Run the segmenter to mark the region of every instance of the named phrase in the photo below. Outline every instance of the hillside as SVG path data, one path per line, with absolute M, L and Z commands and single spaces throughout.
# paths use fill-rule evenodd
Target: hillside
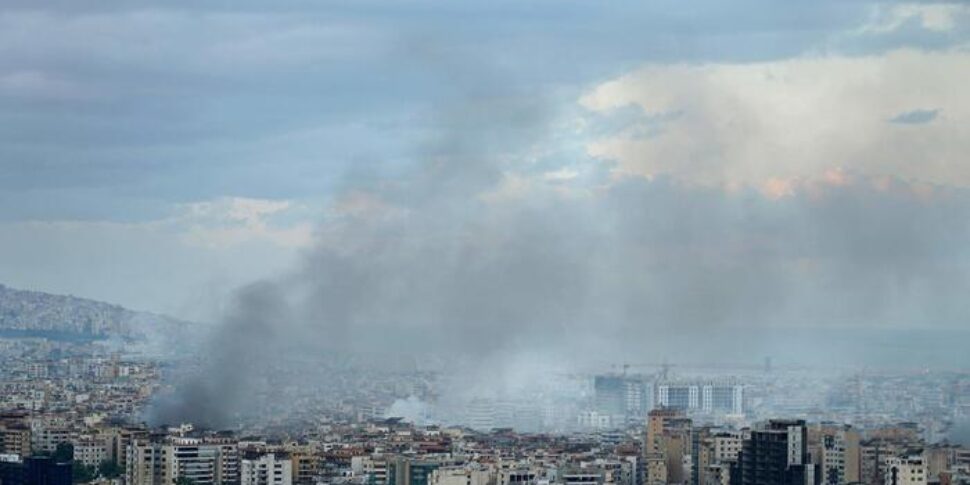
M 185 323 L 163 316 L 133 311 L 120 306 L 93 300 L 34 291 L 19 290 L 0 285 L 0 332 L 16 335 L 91 339 L 122 338 L 128 340 L 138 340 L 146 338 L 150 335 L 183 328 Z

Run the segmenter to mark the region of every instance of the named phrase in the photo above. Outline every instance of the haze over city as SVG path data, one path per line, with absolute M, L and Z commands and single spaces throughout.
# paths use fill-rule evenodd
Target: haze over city
M 957 480 L 970 417 L 970 6 L 966 2 L 6 1 L 0 6 L 0 430 L 35 430 L 4 445 L 18 473 L 32 473 L 34 455 L 112 435 L 113 455 L 74 453 L 74 478 L 113 479 L 117 470 L 130 484 L 187 478 L 175 471 L 144 477 L 124 461 L 132 454 L 221 430 L 315 446 L 321 436 L 350 425 L 340 444 L 356 450 L 359 443 L 345 436 L 378 426 L 505 428 L 557 437 L 611 431 L 628 439 L 596 437 L 635 455 L 628 484 L 702 483 L 705 466 L 723 466 L 716 483 L 759 483 L 742 454 L 697 468 L 705 436 L 730 433 L 732 446 L 760 447 L 755 431 L 805 436 L 805 462 L 786 464 L 786 483 L 883 483 L 894 469 Z M 293 483 L 430 485 L 374 482 L 375 475 L 331 463 Z M 827 475 L 824 436 L 857 446 L 858 455 L 842 475 Z M 99 423 L 169 434 L 141 448 Z M 39 438 L 44 419 L 74 433 L 72 439 Z M 576 485 L 544 470 L 541 485 Z M 236 483 L 244 478 L 188 477 L 198 483 Z M 874 465 L 864 465 L 865 444 L 877 440 Z M 903 439 L 888 463 L 883 441 Z

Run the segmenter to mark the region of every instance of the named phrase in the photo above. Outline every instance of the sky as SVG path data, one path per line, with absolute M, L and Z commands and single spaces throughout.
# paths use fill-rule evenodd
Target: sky
M 197 321 L 218 321 L 236 288 L 257 280 L 302 278 L 331 305 L 320 312 L 334 319 L 382 320 L 392 308 L 416 322 L 489 314 L 486 320 L 616 319 L 618 332 L 637 319 L 657 320 L 666 328 L 693 324 L 963 328 L 970 314 L 970 191 L 970 94 L 970 3 L 831 1 L 636 2 L 618 1 L 249 1 L 91 2 L 6 0 L 0 7 L 0 282 L 15 287 L 83 296 Z M 495 301 L 509 302 L 507 312 L 489 315 Z M 365 312 L 355 298 L 381 302 Z M 426 281 L 397 280 L 427 271 Z

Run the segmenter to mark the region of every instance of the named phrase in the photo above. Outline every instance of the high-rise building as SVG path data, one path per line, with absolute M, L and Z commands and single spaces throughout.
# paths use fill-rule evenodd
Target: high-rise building
M 837 426 L 824 424 L 810 429 L 808 435 L 810 453 L 814 461 L 818 466 L 819 480 L 822 485 L 842 485 L 846 483 L 846 443 L 844 430 Z
M 922 450 L 916 450 L 905 454 L 905 456 L 895 457 L 887 459 L 887 470 L 884 483 L 887 485 L 926 485 L 928 482 L 926 464 L 922 455 Z
M 749 437 L 744 440 L 738 462 L 738 476 L 741 485 L 815 485 L 815 466 L 810 463 L 807 442 L 807 431 L 804 420 L 771 420 L 756 429 L 751 430 Z
M 110 432 L 112 448 L 113 448 L 112 455 L 116 460 L 118 465 L 121 470 L 127 470 L 128 446 L 138 439 L 147 440 L 150 432 L 146 429 L 138 427 L 124 427 L 115 429 Z
M 30 455 L 31 451 L 31 434 L 30 429 L 26 425 L 14 424 L 0 427 L 0 452 L 8 454 L 14 454 L 22 457 Z
M 708 427 L 702 427 L 695 430 L 693 434 L 692 454 L 693 460 L 692 485 L 696 485 L 707 482 L 707 475 L 712 465 L 715 461 L 713 456 L 714 452 L 714 446 L 712 436 L 713 431 Z
M 240 461 L 240 485 L 292 485 L 292 463 L 289 457 L 272 453 L 248 455 Z
M 192 484 L 204 485 L 221 483 L 218 479 L 217 473 L 218 465 L 218 448 L 204 445 L 201 439 L 180 437 L 173 439 L 162 448 L 162 477 L 163 483 L 172 483 L 181 478 L 190 479 Z
M 644 447 L 646 475 L 645 483 L 649 485 L 677 483 L 689 483 L 692 469 L 692 421 L 686 417 L 683 410 L 674 408 L 657 408 L 648 413 L 646 438 Z
M 161 436 L 156 435 L 148 439 L 136 439 L 128 446 L 126 461 L 126 483 L 130 485 L 151 485 L 170 484 L 181 478 L 188 479 L 198 485 L 217 485 L 237 483 L 239 479 L 239 461 L 235 443 L 225 438 L 206 439 L 177 436 Z
M 235 437 L 229 434 L 205 437 L 204 442 L 205 445 L 217 448 L 218 452 L 217 457 L 217 477 L 218 483 L 230 484 L 239 482 L 240 464 L 240 460 L 238 447 L 238 443 Z
M 600 375 L 594 377 L 594 411 L 599 416 L 607 416 L 612 427 L 621 427 L 639 420 L 649 409 L 649 387 L 642 377 L 638 376 L 614 375 Z
M 469 404 L 467 410 L 467 416 L 470 428 L 478 430 L 486 431 L 496 427 L 495 404 L 493 400 L 482 398 L 475 398 Z
M 737 461 L 742 445 L 744 433 L 739 431 L 714 429 L 707 427 L 695 429 L 693 436 L 694 445 L 692 453 L 694 460 L 692 483 L 696 485 L 716 484 L 729 483 L 731 468 Z
M 819 482 L 824 485 L 841 485 L 849 483 L 856 483 L 860 481 L 860 457 L 859 434 L 852 426 L 829 423 L 825 423 L 810 427 L 808 435 L 811 456 L 818 469 Z
M 60 444 L 74 441 L 75 437 L 75 433 L 65 425 L 57 422 L 39 422 L 31 425 L 31 445 L 33 453 L 51 453 L 55 451 Z
M 126 485 L 155 485 L 161 483 L 161 474 L 162 458 L 161 454 L 162 444 L 158 441 L 149 439 L 135 438 L 127 445 L 125 463 Z
M 408 459 L 401 458 L 388 462 L 387 471 L 387 485 L 429 485 L 432 472 L 438 468 L 440 464 L 436 462 L 418 461 Z
M 31 455 L 31 430 L 27 420 L 27 416 L 26 412 L 13 411 L 0 413 L 0 453 L 17 455 L 21 457 L 25 457 Z
M 845 450 L 845 483 L 858 483 L 861 479 L 861 448 L 860 444 L 861 438 L 859 431 L 847 425 L 843 431 Z
M 743 386 L 735 384 L 715 383 L 708 383 L 701 386 L 701 410 L 706 413 L 727 414 L 739 415 L 743 414 Z
M 664 382 L 657 385 L 656 397 L 657 399 L 657 405 L 669 408 L 678 409 L 684 411 L 699 409 L 699 388 L 696 384 Z
M 624 379 L 619 376 L 595 376 L 594 381 L 594 389 L 595 411 L 602 415 L 609 416 L 612 423 L 618 424 L 623 421 L 626 411 L 626 392 Z
M 439 468 L 433 471 L 430 481 L 430 485 L 494 485 L 496 481 L 495 474 L 489 470 L 483 469 L 474 469 L 462 466 L 453 466 L 451 467 Z
M 316 477 L 319 471 L 319 458 L 313 454 L 308 452 L 291 453 L 291 467 L 294 485 L 314 485 L 316 482 Z M 384 485 L 386 482 L 386 462 L 383 460 L 373 460 L 368 457 L 366 463 L 370 464 L 370 468 L 365 467 L 364 472 L 368 478 L 368 485 Z
M 73 441 L 73 455 L 74 461 L 89 467 L 97 467 L 103 462 L 108 461 L 112 459 L 112 448 L 108 437 L 99 435 L 87 435 L 79 437 Z
M 703 481 L 698 481 L 699 485 L 731 485 L 731 464 L 712 464 L 707 467 L 705 472 Z
M 744 411 L 744 394 L 742 385 L 732 382 L 687 382 L 661 381 L 656 384 L 654 395 L 658 406 L 680 409 L 687 412 L 696 412 L 710 414 L 721 414 L 742 415 Z
M 860 463 L 860 481 L 869 484 L 880 484 L 884 482 L 888 472 L 888 463 L 890 459 L 902 456 L 910 449 L 920 444 L 919 440 L 915 439 L 910 436 L 894 435 L 877 435 L 876 439 L 872 438 L 860 443 L 859 455 Z

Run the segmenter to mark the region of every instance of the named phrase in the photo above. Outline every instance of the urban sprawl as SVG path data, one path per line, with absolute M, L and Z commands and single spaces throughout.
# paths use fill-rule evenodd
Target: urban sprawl
M 295 385 L 263 386 L 254 412 L 235 416 L 224 430 L 189 422 L 148 424 L 147 414 L 154 398 L 172 387 L 165 375 L 178 373 L 170 362 L 141 355 L 126 355 L 97 342 L 67 342 L 38 338 L 0 339 L 0 485 L 73 483 L 148 485 L 172 484 L 377 485 L 553 485 L 958 484 L 970 484 L 970 449 L 958 444 L 970 411 L 970 373 L 937 370 L 883 371 L 839 369 L 825 370 L 765 365 L 711 368 L 659 365 L 649 369 L 620 364 L 596 372 L 550 376 L 543 382 L 518 392 L 471 395 L 444 408 L 434 372 L 418 369 L 344 371 L 324 387 Z

